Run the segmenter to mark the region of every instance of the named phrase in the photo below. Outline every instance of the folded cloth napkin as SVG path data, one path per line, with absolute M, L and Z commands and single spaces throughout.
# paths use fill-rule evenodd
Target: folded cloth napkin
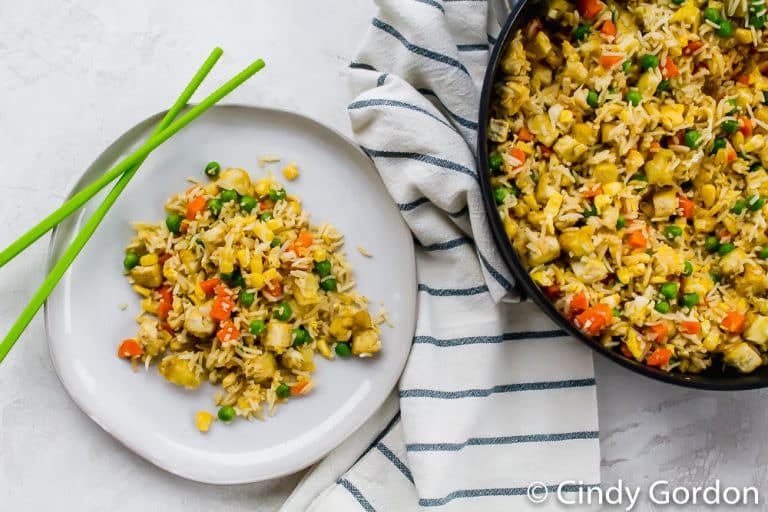
M 512 278 L 495 249 L 481 197 L 475 160 L 480 85 L 494 38 L 488 35 L 491 24 L 487 2 L 479 0 L 377 0 L 378 12 L 351 69 L 351 79 L 357 96 L 348 108 L 354 136 L 371 158 L 413 233 L 417 245 L 418 321 L 411 352 L 396 395 L 391 396 L 376 416 L 307 475 L 283 507 L 282 511 L 396 511 L 427 510 L 518 511 L 533 506 L 526 495 L 529 484 L 540 481 L 551 490 L 565 481 L 567 493 L 599 484 L 599 448 L 594 374 L 590 351 L 558 329 L 533 303 L 516 303 Z

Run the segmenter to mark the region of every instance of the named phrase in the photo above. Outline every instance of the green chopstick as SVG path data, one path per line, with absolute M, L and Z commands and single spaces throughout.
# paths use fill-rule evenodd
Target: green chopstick
M 74 195 L 56 210 L 6 248 L 0 254 L 0 268 L 47 232 L 80 207 L 103 188 L 134 165 L 147 157 L 149 153 L 216 103 L 231 92 L 254 74 L 264 67 L 264 61 L 259 59 L 184 114 L 181 118 L 177 119 L 160 131 L 152 135 L 143 146 L 127 157 L 116 166 Z
M 116 176 L 126 171 L 104 200 L 85 223 L 82 229 L 54 266 L 44 281 L 0 344 L 0 362 L 2 362 L 15 343 L 99 225 L 101 221 L 119 196 L 140 165 L 150 152 L 264 67 L 264 63 L 260 58 L 174 122 L 173 116 L 181 110 L 221 55 L 221 50 L 216 49 L 206 61 L 160 124 L 167 125 L 164 129 L 158 128 L 145 144 L 131 155 L 125 159 L 108 173 Z

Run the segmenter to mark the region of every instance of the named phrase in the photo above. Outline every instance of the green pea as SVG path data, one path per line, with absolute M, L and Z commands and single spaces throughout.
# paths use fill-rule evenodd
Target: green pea
M 626 74 L 628 74 L 630 72 L 632 64 L 630 60 L 626 59 L 622 64 L 622 71 Z
M 692 275 L 693 269 L 691 262 L 687 261 L 685 261 L 684 266 L 684 270 L 683 274 L 684 276 L 688 276 Z
M 509 183 L 508 188 L 509 193 L 517 197 L 518 196 L 520 195 L 520 189 L 514 184 L 510 184 Z
M 167 227 L 169 231 L 175 234 L 180 233 L 182 220 L 181 216 L 174 213 L 167 216 L 165 222 Z
M 335 345 L 335 353 L 341 357 L 348 357 L 351 355 L 351 351 L 350 347 L 348 343 L 344 343 L 340 342 Z
M 697 293 L 693 292 L 689 293 L 683 295 L 681 301 L 682 305 L 686 307 L 694 307 L 699 301 L 699 297 Z
M 582 213 L 583 213 L 584 218 L 587 218 L 598 215 L 598 211 L 596 206 L 594 204 L 590 204 Z
M 721 275 L 718 274 L 714 272 L 710 272 L 710 277 L 715 284 L 719 284 L 720 283 L 722 279 Z
M 703 15 L 704 19 L 712 22 L 719 25 L 721 20 L 721 15 L 719 10 L 715 8 L 709 7 L 704 10 Z
M 657 87 L 656 92 L 660 93 L 668 91 L 671 87 L 671 82 L 669 79 L 665 79 L 661 81 Z
M 647 182 L 648 180 L 647 176 L 645 174 L 641 173 L 637 173 L 635 174 L 634 174 L 630 177 L 630 181 L 638 181 Z
M 671 300 L 677 297 L 679 287 L 678 283 L 672 282 L 665 282 L 661 287 L 661 294 L 666 298 Z
M 713 146 L 710 152 L 710 155 L 713 155 L 717 153 L 720 149 L 724 149 L 726 146 L 726 142 L 724 138 L 720 137 L 716 137 L 713 143 Z
M 264 212 L 259 216 L 260 220 L 264 221 L 265 222 L 270 220 L 274 218 L 274 216 L 272 212 Z
M 242 306 L 247 307 L 251 306 L 255 299 L 255 294 L 251 292 L 245 290 L 241 290 L 239 296 L 239 301 Z
M 764 105 L 768 105 L 768 90 L 764 91 L 763 92 L 763 103 Z
M 718 253 L 720 256 L 724 256 L 728 254 L 734 250 L 736 246 L 732 243 L 724 243 L 719 245 L 718 249 Z
M 765 199 L 759 195 L 755 194 L 748 199 L 748 209 L 753 212 L 756 212 L 762 209 L 765 203 Z
M 626 100 L 634 106 L 638 106 L 642 100 L 642 95 L 636 90 L 631 90 L 626 93 Z
M 293 341 L 292 345 L 295 347 L 305 344 L 311 341 L 311 338 L 309 334 L 305 329 L 301 328 L 295 328 L 293 331 Z
M 497 187 L 493 189 L 493 193 L 494 199 L 497 204 L 503 204 L 504 201 L 509 194 L 509 190 L 505 187 Z
M 701 133 L 697 130 L 687 130 L 684 136 L 684 141 L 685 145 L 694 150 L 699 145 L 701 137 Z
M 668 225 L 665 229 L 665 235 L 667 239 L 671 241 L 678 237 L 682 235 L 683 231 L 679 226 L 675 225 Z
M 330 261 L 324 260 L 319 262 L 316 262 L 315 266 L 315 270 L 317 274 L 321 277 L 325 277 L 331 274 L 332 265 L 331 265 Z
M 270 243 L 270 247 L 274 248 L 279 246 L 282 245 L 282 241 L 279 238 L 275 237 L 274 237 Z
M 320 285 L 322 289 L 329 292 L 338 290 L 337 289 L 337 280 L 334 278 L 328 278 L 322 281 L 321 281 Z
M 717 251 L 720 244 L 718 239 L 716 236 L 710 235 L 705 240 L 705 249 L 709 252 L 713 252 Z
M 730 98 L 726 100 L 726 102 L 730 107 L 731 105 L 731 109 L 728 113 L 728 115 L 734 115 L 738 110 L 738 105 L 737 101 L 733 98 Z
M 217 198 L 213 198 L 208 200 L 207 206 L 213 217 L 218 217 L 221 211 L 223 204 L 221 200 Z
M 123 262 L 124 267 L 126 270 L 130 270 L 138 265 L 140 257 L 134 252 L 129 252 L 125 254 Z
M 254 197 L 250 196 L 242 196 L 240 199 L 240 208 L 249 213 L 257 206 L 258 202 Z
M 285 399 L 291 396 L 291 393 L 290 388 L 287 384 L 283 383 L 281 383 L 275 390 L 276 396 L 280 399 Z
M 598 94 L 595 90 L 590 90 L 587 95 L 586 102 L 587 100 L 587 104 L 593 108 L 597 108 L 599 104 L 598 101 Z
M 220 200 L 221 198 L 222 202 L 226 202 L 237 201 L 238 197 L 238 193 L 234 190 L 230 190 L 226 189 L 221 191 L 220 196 Z
M 738 130 L 739 126 L 737 121 L 733 120 L 724 121 L 721 125 L 722 130 L 728 134 L 732 134 L 736 132 Z
M 672 0 L 672 3 L 676 5 L 681 5 L 687 0 Z
M 734 32 L 734 28 L 733 23 L 727 20 L 722 20 L 719 27 L 716 31 L 717 36 L 724 38 L 728 38 L 732 37 Z
M 760 16 L 756 15 L 751 15 L 749 19 L 749 24 L 757 29 L 763 29 L 766 24 L 766 16 L 764 15 Z
M 281 303 L 276 306 L 275 312 L 275 316 L 278 320 L 285 321 L 289 320 L 292 317 L 293 313 L 292 309 L 290 305 L 286 303 Z
M 497 153 L 494 153 L 489 156 L 489 167 L 491 171 L 495 172 L 499 172 L 502 168 L 503 163 L 503 159 L 501 155 Z
M 622 217 L 621 215 L 617 218 L 616 225 L 616 229 L 621 229 L 625 227 L 626 225 L 626 220 L 623 215 Z
M 658 67 L 659 63 L 659 58 L 655 55 L 648 54 L 641 56 L 639 62 L 642 70 L 646 70 Z
M 240 270 L 236 268 L 233 272 L 229 273 L 220 273 L 220 278 L 229 286 L 234 288 L 239 287 L 241 288 L 245 286 L 245 282 Z
M 613 316 L 617 318 L 620 318 L 621 316 L 621 311 L 617 308 L 613 308 Z
M 219 175 L 220 171 L 220 166 L 218 162 L 212 161 L 207 164 L 204 171 L 206 175 L 213 178 Z
M 589 25 L 581 24 L 573 31 L 573 36 L 575 41 L 582 41 L 588 36 L 591 31 L 591 27 Z
M 269 194 L 270 199 L 274 202 L 276 202 L 280 200 L 284 200 L 286 197 L 286 191 L 283 189 L 270 189 Z
M 235 417 L 235 411 L 232 406 L 226 405 L 228 406 L 222 406 L 218 411 L 217 415 L 220 420 L 224 422 L 231 422 Z
M 255 336 L 258 336 L 264 332 L 266 328 L 266 323 L 262 320 L 257 319 L 252 321 L 249 326 L 249 332 Z
M 741 198 L 736 201 L 731 209 L 731 212 L 738 215 L 742 213 L 747 206 L 747 200 Z
M 665 301 L 660 301 L 655 303 L 654 309 L 658 312 L 664 314 L 668 313 L 670 310 L 670 306 L 669 302 Z
M 756 163 L 751 164 L 749 168 L 748 172 L 752 173 L 757 171 L 761 169 L 762 167 L 761 163 L 757 162 L 754 162 Z
M 761 249 L 758 254 L 761 259 L 768 259 L 768 246 L 766 246 Z

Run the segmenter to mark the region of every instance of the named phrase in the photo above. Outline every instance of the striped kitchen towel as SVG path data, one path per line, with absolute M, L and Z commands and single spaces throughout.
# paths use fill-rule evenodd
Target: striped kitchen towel
M 558 509 L 555 496 L 542 505 L 532 505 L 527 496 L 528 485 L 539 482 L 551 492 L 559 485 L 568 494 L 599 484 L 599 448 L 595 386 L 591 352 L 565 334 L 531 303 L 514 301 L 513 280 L 494 247 L 480 193 L 474 150 L 477 139 L 479 91 L 493 38 L 486 0 L 376 0 L 379 8 L 350 72 L 356 96 L 348 108 L 355 138 L 371 157 L 414 235 L 417 244 L 418 318 L 411 353 L 397 392 L 363 428 L 309 473 L 283 507 L 284 512 L 393 511 L 508 511 Z

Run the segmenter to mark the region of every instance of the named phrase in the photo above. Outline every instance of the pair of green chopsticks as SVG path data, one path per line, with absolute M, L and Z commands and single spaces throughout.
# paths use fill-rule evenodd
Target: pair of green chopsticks
M 5 264 L 80 207 L 109 183 L 119 177 L 117 182 L 104 200 L 85 223 L 81 230 L 51 270 L 43 283 L 0 344 L 0 363 L 3 360 L 84 246 L 140 166 L 151 152 L 263 68 L 265 64 L 262 59 L 258 59 L 199 103 L 177 118 L 181 111 L 223 53 L 220 48 L 215 48 L 142 147 L 133 152 L 112 169 L 74 195 L 60 207 L 0 253 L 0 267 Z

